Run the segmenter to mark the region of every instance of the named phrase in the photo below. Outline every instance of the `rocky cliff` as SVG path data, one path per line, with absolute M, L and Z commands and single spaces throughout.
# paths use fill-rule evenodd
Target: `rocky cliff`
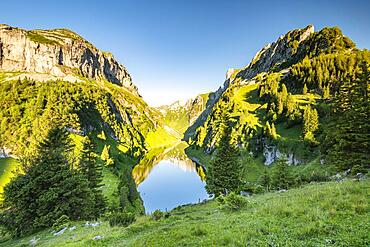
M 194 122 L 185 132 L 184 139 L 188 141 L 190 137 L 194 137 L 195 131 L 197 127 L 204 125 L 208 117 L 212 112 L 215 105 L 219 100 L 220 98 L 228 88 L 230 84 L 236 83 L 251 84 L 255 83 L 255 81 L 251 79 L 261 72 L 266 72 L 276 67 L 280 66 L 296 57 L 302 53 L 303 49 L 299 49 L 300 44 L 304 43 L 310 35 L 314 33 L 314 26 L 310 25 L 305 28 L 290 31 L 271 44 L 268 44 L 259 51 L 257 53 L 249 64 L 245 67 L 241 69 L 235 69 L 231 68 L 227 70 L 226 77 L 223 86 L 210 95 L 209 103 L 205 109 Z
M 242 69 L 239 75 L 246 79 L 251 79 L 259 73 L 263 72 L 267 72 L 275 66 L 278 66 L 288 61 L 294 57 L 297 53 L 299 45 L 307 39 L 310 35 L 314 33 L 314 26 L 310 25 L 305 28 L 293 30 L 278 38 L 279 39 L 271 44 L 268 44 L 259 51 L 257 53 L 253 58 L 249 65 Z
M 221 136 L 220 123 L 224 112 L 228 112 L 232 121 L 232 140 L 238 147 L 251 151 L 252 155 L 263 154 L 267 166 L 283 155 L 287 158 L 289 164 L 297 164 L 302 162 L 308 155 L 302 151 L 305 147 L 303 142 L 302 133 L 299 125 L 302 121 L 302 110 L 310 100 L 307 95 L 302 95 L 304 82 L 310 82 L 314 85 L 318 77 L 303 81 L 304 74 L 302 69 L 298 74 L 296 67 L 300 64 L 307 64 L 312 67 L 319 59 L 325 60 L 324 64 L 335 64 L 334 58 L 340 55 L 344 56 L 356 51 L 356 46 L 350 39 L 343 35 L 338 27 L 326 28 L 314 33 L 314 27 L 310 25 L 302 29 L 296 29 L 288 32 L 280 37 L 274 42 L 263 47 L 254 57 L 248 65 L 240 69 L 229 69 L 226 74 L 226 79 L 223 86 L 209 96 L 209 103 L 205 109 L 199 116 L 192 126 L 186 130 L 184 139 L 191 145 L 202 148 L 207 153 L 211 153 L 216 149 Z M 283 88 L 281 84 L 285 84 L 286 96 L 290 95 L 290 109 L 296 108 L 294 118 L 292 112 L 288 113 L 288 103 L 282 103 Z M 326 75 L 330 71 L 334 71 L 330 78 L 336 78 L 336 74 L 347 73 L 342 71 L 337 73 L 341 64 L 336 68 L 326 69 Z M 277 135 L 273 137 L 266 134 L 267 127 L 274 122 L 273 128 Z M 274 96 L 265 97 L 265 90 L 272 92 L 276 90 Z M 314 70 L 310 68 L 304 72 L 312 76 Z M 310 92 L 322 93 L 320 86 Z M 261 139 L 265 138 L 270 140 L 261 145 Z M 317 72 L 322 77 L 323 72 L 316 68 Z M 280 104 L 280 111 L 275 107 Z M 296 81 L 302 82 L 299 86 Z M 353 61 L 348 63 L 353 65 Z M 295 78 L 291 75 L 295 73 Z
M 78 81 L 82 77 L 97 80 L 106 80 L 112 83 L 122 86 L 137 96 L 138 94 L 137 88 L 133 83 L 130 75 L 124 66 L 117 62 L 111 54 L 101 51 L 77 34 L 67 29 L 41 30 L 35 30 L 29 31 L 2 24 L 0 27 L 0 71 L 13 72 L 26 72 L 28 77 L 34 77 L 38 80 L 60 79 L 68 81 Z
M 200 114 L 204 112 L 208 107 L 213 98 L 213 94 L 211 95 L 207 93 L 205 94 L 200 94 L 195 97 L 188 100 L 184 102 L 177 101 L 169 105 L 165 105 L 157 108 L 161 113 L 166 124 L 177 131 L 182 134 L 185 130 L 197 120 Z

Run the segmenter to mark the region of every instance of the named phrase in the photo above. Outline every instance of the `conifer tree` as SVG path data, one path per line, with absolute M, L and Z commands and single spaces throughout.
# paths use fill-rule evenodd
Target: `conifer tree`
M 294 98 L 290 93 L 287 97 L 286 108 L 287 108 L 286 113 L 287 116 L 291 115 L 294 112 L 296 105 Z
M 330 89 L 329 85 L 328 85 L 324 87 L 323 96 L 324 99 L 328 99 L 330 96 Z
M 259 180 L 259 184 L 264 187 L 266 191 L 269 191 L 270 190 L 271 182 L 271 178 L 266 168 L 265 168 L 263 173 L 260 177 Z
M 102 169 L 101 165 L 97 162 L 96 155 L 93 151 L 94 147 L 91 141 L 88 137 L 85 137 L 83 143 L 83 148 L 81 151 L 79 163 L 79 167 L 83 174 L 86 176 L 89 183 L 89 186 L 93 193 L 95 202 L 94 209 L 94 215 L 97 216 L 102 213 L 105 207 L 105 200 L 101 190 L 102 182 L 103 178 L 102 173 Z
M 304 139 L 310 141 L 315 142 L 314 136 L 314 132 L 318 129 L 319 121 L 318 117 L 318 113 L 316 109 L 312 109 L 310 105 L 307 105 L 304 110 L 303 120 L 304 128 Z
M 52 226 L 55 221 L 63 215 L 68 216 L 71 220 L 86 219 L 91 218 L 93 210 L 94 200 L 93 194 L 86 178 L 81 172 L 73 169 L 68 161 L 67 154 L 71 149 L 68 132 L 61 128 L 54 127 L 49 132 L 45 140 L 40 143 L 37 150 L 36 155 L 22 159 L 25 174 L 21 174 L 10 181 L 4 188 L 4 205 L 6 210 L 1 213 L 0 219 L 0 223 L 15 236 L 27 234 L 46 227 Z
M 277 135 L 275 125 L 273 122 L 271 125 L 271 129 L 270 136 L 272 139 L 277 139 Z
M 211 163 L 206 175 L 206 180 L 207 182 L 206 189 L 209 194 L 213 194 L 216 196 L 223 195 L 227 194 L 231 192 L 239 192 L 239 187 L 241 183 L 240 177 L 240 173 L 241 165 L 238 159 L 239 153 L 237 147 L 233 144 L 231 144 L 231 135 L 232 129 L 230 121 L 227 116 L 223 115 L 223 127 L 222 135 L 217 152 L 214 159 Z
M 303 91 L 302 93 L 305 95 L 308 93 L 308 89 L 306 84 L 304 84 Z
M 110 157 L 110 146 L 108 145 L 104 145 L 104 147 L 102 151 L 101 158 L 104 162 L 105 161 L 107 166 L 113 165 L 114 164 L 114 160 Z
M 285 158 L 283 158 L 276 161 L 273 170 L 274 168 L 271 178 L 271 184 L 273 188 L 278 189 L 287 189 L 293 185 L 293 178 L 289 170 L 289 168 L 287 162 Z
M 362 66 L 362 71 L 357 80 L 350 82 L 345 82 L 341 87 L 339 92 L 336 97 L 335 104 L 336 114 L 328 131 L 325 141 L 326 143 L 329 161 L 337 166 L 341 170 L 349 169 L 355 166 L 362 168 L 366 173 L 370 168 L 370 151 L 370 124 L 369 120 L 370 112 L 369 85 L 370 87 L 370 66 L 368 64 Z
M 288 96 L 288 92 L 287 88 L 285 84 L 282 84 L 281 99 L 282 97 L 283 102 L 286 102 Z

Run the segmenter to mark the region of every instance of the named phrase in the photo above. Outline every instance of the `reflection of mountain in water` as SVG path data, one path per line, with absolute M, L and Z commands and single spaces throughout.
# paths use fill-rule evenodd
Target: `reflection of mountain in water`
M 150 172 L 160 161 L 164 160 L 168 160 L 179 167 L 185 171 L 196 171 L 200 177 L 203 182 L 205 179 L 205 175 L 203 167 L 199 165 L 194 163 L 193 161 L 189 159 L 184 151 L 187 145 L 186 143 L 181 143 L 177 145 L 169 147 L 164 147 L 156 148 L 151 150 L 141 159 L 137 165 L 133 168 L 132 175 L 137 185 L 143 182 Z

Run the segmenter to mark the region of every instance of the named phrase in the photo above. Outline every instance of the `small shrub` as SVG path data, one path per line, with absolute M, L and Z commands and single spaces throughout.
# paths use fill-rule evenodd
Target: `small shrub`
M 368 169 L 367 169 L 364 167 L 360 165 L 354 165 L 351 170 L 351 175 L 355 175 L 359 173 L 366 174 L 368 173 Z
M 247 204 L 247 200 L 245 197 L 235 194 L 237 193 L 232 192 L 231 193 L 225 196 L 221 196 L 217 198 L 217 200 L 219 203 L 221 209 L 227 209 L 225 210 L 235 211 L 239 210 Z
M 69 226 L 70 224 L 70 220 L 68 216 L 67 215 L 63 215 L 57 219 L 54 223 L 52 227 L 55 231 L 58 231 L 64 228 Z
M 158 210 L 155 210 L 152 214 L 152 219 L 156 221 L 161 219 L 164 215 L 165 214 L 161 211 L 157 209 Z
M 201 237 L 207 235 L 207 231 L 203 228 L 199 226 L 198 226 L 194 228 L 193 227 L 192 234 L 194 236 L 196 236 Z
M 126 227 L 133 223 L 136 219 L 134 214 L 130 212 L 122 211 L 124 212 L 116 212 L 112 213 L 109 217 L 109 223 L 111 227 L 115 226 L 119 226 Z

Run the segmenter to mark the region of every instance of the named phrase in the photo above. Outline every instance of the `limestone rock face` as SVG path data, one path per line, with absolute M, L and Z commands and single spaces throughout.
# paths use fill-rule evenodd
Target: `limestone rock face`
M 250 79 L 262 72 L 266 72 L 272 68 L 276 65 L 282 64 L 290 59 L 294 56 L 299 45 L 301 43 L 308 38 L 310 34 L 314 33 L 314 26 L 310 25 L 303 29 L 298 29 L 291 31 L 284 35 L 280 37 L 277 41 L 267 45 L 260 50 L 254 57 L 248 66 L 243 69 L 240 73 L 245 79 Z
M 124 66 L 118 63 L 111 54 L 100 51 L 91 44 L 75 33 L 66 29 L 42 30 L 36 30 L 28 31 L 6 25 L 0 25 L 0 71 L 13 72 L 25 72 L 31 75 L 38 74 L 43 74 L 50 75 L 44 79 L 62 79 L 70 81 L 77 81 L 81 76 L 89 79 L 100 80 L 106 80 L 110 82 L 124 87 L 138 96 L 137 88 L 133 83 L 130 75 Z

